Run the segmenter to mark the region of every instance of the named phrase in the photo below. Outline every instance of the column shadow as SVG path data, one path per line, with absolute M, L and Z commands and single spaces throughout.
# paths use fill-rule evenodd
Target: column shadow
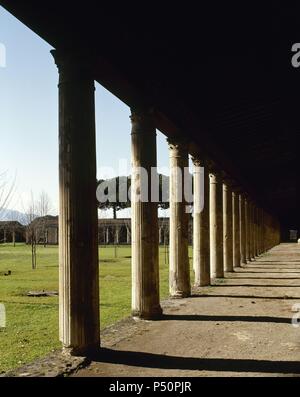
M 248 279 L 254 279 L 271 280 L 300 280 L 300 277 L 271 277 L 267 278 L 262 276 L 263 277 L 249 277 L 239 276 L 239 275 L 236 277 L 225 277 L 225 280 L 231 280 Z M 242 271 L 241 273 L 243 273 Z
M 240 270 L 236 270 L 232 273 L 241 274 L 249 274 L 247 273 L 254 274 L 261 274 L 268 273 L 273 274 L 271 273 L 279 274 L 283 273 L 284 274 L 300 274 L 300 272 L 298 271 L 281 272 L 265 269 L 262 270 L 267 270 L 263 272 L 248 270 L 248 268 L 246 268 L 242 271 Z M 284 270 L 286 269 L 281 269 Z
M 248 283 L 250 284 L 213 284 L 212 287 L 223 287 L 221 288 L 228 287 L 263 287 L 270 288 L 275 287 L 283 288 L 292 287 L 290 288 L 296 287 L 300 287 L 300 284 L 292 284 L 294 285 L 284 284 L 277 285 L 275 284 L 252 284 Z
M 243 295 L 237 294 L 239 295 L 229 294 L 194 294 L 189 298 L 209 298 L 207 297 L 220 298 L 224 297 L 226 298 L 251 299 L 265 299 L 284 300 L 300 300 L 300 295 L 299 297 L 283 296 L 269 296 L 249 295 Z
M 92 357 L 93 361 L 101 363 L 119 364 L 136 367 L 163 369 L 205 371 L 228 372 L 251 372 L 270 373 L 293 374 L 300 374 L 300 363 L 296 361 L 275 361 L 265 360 L 243 359 L 203 358 L 170 356 L 159 354 L 130 351 L 120 351 L 104 348 L 102 348 L 96 356 Z
M 291 324 L 291 318 L 282 317 L 260 316 L 236 316 L 228 315 L 230 316 L 224 315 L 198 315 L 190 314 L 192 315 L 182 314 L 184 315 L 178 314 L 164 314 L 160 320 L 164 320 L 168 321 L 172 320 L 181 321 L 210 321 L 214 322 L 218 321 L 223 322 L 243 322 L 266 323 L 274 323 Z

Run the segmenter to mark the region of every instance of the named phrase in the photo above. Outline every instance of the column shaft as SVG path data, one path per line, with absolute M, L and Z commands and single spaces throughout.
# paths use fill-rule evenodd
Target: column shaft
M 195 286 L 197 287 L 210 285 L 210 258 L 209 235 L 209 181 L 208 168 L 204 162 L 194 158 L 193 160 L 194 166 L 194 205 L 193 228 L 193 266 L 195 274 Z
M 239 208 L 239 195 L 237 192 L 233 192 L 232 195 L 232 202 L 233 224 L 233 266 L 236 267 L 240 267 L 241 258 L 240 249 L 240 239 Z
M 258 255 L 258 211 L 256 206 L 254 206 L 254 252 L 256 258 Z
M 227 272 L 233 272 L 233 241 L 232 210 L 232 192 L 231 188 L 227 184 L 223 184 L 223 233 L 224 255 L 224 270 Z
M 255 207 L 252 201 L 251 203 L 251 238 L 251 260 L 254 260 L 255 258 L 255 228 L 254 213 Z
M 61 53 L 57 51 L 52 51 L 59 69 L 59 301 L 60 339 L 65 347 L 73 354 L 80 354 L 92 351 L 100 346 L 99 313 L 99 280 L 97 227 L 98 223 L 96 195 L 96 156 L 95 133 L 94 82 L 87 56 L 74 56 L 69 53 Z
M 183 144 L 169 141 L 170 167 L 170 225 L 169 244 L 170 266 L 169 282 L 170 296 L 174 298 L 181 298 L 189 296 L 191 292 L 190 277 L 190 271 L 188 251 L 188 214 L 186 211 L 186 204 L 184 196 L 184 168 L 188 168 L 188 154 L 187 147 Z
M 223 186 L 221 178 L 215 173 L 210 173 L 210 204 L 209 202 L 210 210 L 210 256 L 211 278 L 220 278 L 224 277 L 223 260 L 223 202 Z
M 160 306 L 159 293 L 159 278 L 158 231 L 157 202 L 151 201 L 151 169 L 156 171 L 157 164 L 156 145 L 156 131 L 152 115 L 147 111 L 132 111 L 131 119 L 132 125 L 131 139 L 132 155 L 131 201 L 131 210 L 132 214 L 131 222 L 132 244 L 132 315 L 139 318 L 152 319 L 161 315 L 162 311 Z
M 245 225 L 246 243 L 246 262 L 248 262 L 251 260 L 250 251 L 250 212 L 249 203 L 248 199 L 245 199 Z
M 241 193 L 239 196 L 239 211 L 240 219 L 239 217 L 240 225 L 240 245 L 241 257 L 241 261 L 242 265 L 247 263 L 246 258 L 246 226 L 245 207 L 245 201 L 244 197 Z

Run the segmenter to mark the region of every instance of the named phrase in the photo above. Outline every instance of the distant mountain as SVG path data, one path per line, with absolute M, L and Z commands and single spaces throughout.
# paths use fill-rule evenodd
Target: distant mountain
M 25 224 L 27 223 L 25 214 L 15 210 L 8 209 L 2 210 L 0 208 L 0 221 L 17 221 L 21 223 L 21 224 Z

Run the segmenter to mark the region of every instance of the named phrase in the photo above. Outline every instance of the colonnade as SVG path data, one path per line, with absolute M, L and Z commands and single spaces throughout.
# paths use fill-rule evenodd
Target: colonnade
M 60 198 L 59 221 L 59 303 L 60 338 L 65 349 L 72 354 L 85 354 L 100 347 L 98 242 L 97 235 L 95 121 L 94 86 L 92 60 L 87 56 L 52 50 L 59 72 L 59 184 Z M 194 174 L 194 208 L 193 229 L 193 243 L 194 247 L 193 264 L 196 287 L 209 285 L 214 278 L 223 278 L 225 272 L 229 272 L 255 258 L 279 242 L 279 224 L 239 187 L 204 157 L 193 154 Z M 157 202 L 151 200 L 151 182 L 138 170 L 142 167 L 150 175 L 151 170 L 157 167 L 155 118 L 151 109 L 140 109 L 134 108 L 131 115 L 132 169 L 131 196 L 132 224 L 132 314 L 135 318 L 150 319 L 158 318 L 162 313 L 159 294 L 159 261 L 158 248 L 159 238 Z M 183 192 L 185 187 L 184 170 L 188 167 L 189 145 L 180 136 L 168 140 L 170 157 L 170 234 L 169 239 L 170 265 L 169 280 L 170 296 L 174 298 L 184 298 L 191 295 L 190 268 L 188 250 L 188 214 Z M 144 194 L 148 200 L 140 199 Z

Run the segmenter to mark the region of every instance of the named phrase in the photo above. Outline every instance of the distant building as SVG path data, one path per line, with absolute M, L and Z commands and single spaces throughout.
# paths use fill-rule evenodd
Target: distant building
M 58 216 L 47 215 L 47 216 L 35 218 L 31 223 L 26 229 L 26 243 L 30 243 L 30 230 L 34 230 L 37 244 L 56 245 L 58 244 Z
M 11 243 L 20 242 L 25 242 L 25 233 L 26 227 L 20 223 L 16 221 L 0 221 L 0 243 L 5 243 L 9 242 Z
M 131 218 L 118 218 L 116 219 L 98 219 L 98 242 L 103 245 L 116 244 L 131 244 Z M 47 216 L 43 217 L 37 218 L 30 225 L 35 229 L 37 238 L 37 244 L 58 245 L 58 216 Z M 159 220 L 159 244 L 169 244 L 169 218 L 161 218 Z M 189 227 L 189 244 L 192 244 L 192 220 L 190 220 Z M 28 233 L 26 233 L 26 242 L 29 243 Z

